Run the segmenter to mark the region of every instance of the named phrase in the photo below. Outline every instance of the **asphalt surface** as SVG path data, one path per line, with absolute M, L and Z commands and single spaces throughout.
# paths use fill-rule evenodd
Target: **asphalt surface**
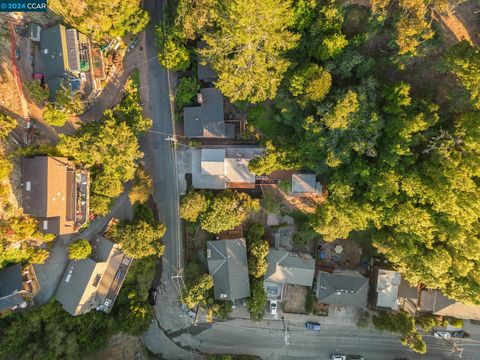
M 288 331 L 289 345 L 285 345 L 285 331 L 281 321 L 263 321 L 259 323 L 254 323 L 247 320 L 234 320 L 215 324 L 196 335 L 185 333 L 173 340 L 194 350 L 211 353 L 249 354 L 259 356 L 265 359 L 309 359 L 328 360 L 333 353 L 357 355 L 362 355 L 369 360 L 393 360 L 397 357 L 403 357 L 412 360 L 420 359 L 435 360 L 460 359 L 459 354 L 455 352 L 441 339 L 437 339 L 430 335 L 424 336 L 429 351 L 424 355 L 418 355 L 401 344 L 398 336 L 377 331 L 371 328 L 365 329 L 350 326 L 338 325 L 322 325 L 321 331 L 312 331 L 305 329 L 303 323 L 287 323 Z M 462 359 L 471 360 L 480 360 L 480 341 L 475 339 L 458 339 L 457 344 L 464 348 Z
M 179 195 L 176 164 L 175 144 L 167 139 L 172 137 L 174 130 L 174 125 L 172 115 L 172 105 L 170 99 L 170 79 L 167 70 L 160 65 L 157 59 L 157 50 L 155 44 L 154 24 L 161 23 L 163 1 L 146 0 L 143 7 L 151 14 L 151 24 L 144 33 L 141 40 L 144 50 L 144 56 L 143 63 L 139 65 L 141 81 L 141 95 L 146 113 L 153 121 L 152 129 L 141 140 L 146 166 L 152 176 L 154 183 L 154 196 L 159 212 L 160 219 L 166 226 L 167 230 L 163 240 L 165 244 L 165 252 L 163 256 L 163 269 L 173 281 L 175 286 L 179 291 L 181 283 L 176 277 L 181 271 L 183 267 L 182 246 L 179 212 Z

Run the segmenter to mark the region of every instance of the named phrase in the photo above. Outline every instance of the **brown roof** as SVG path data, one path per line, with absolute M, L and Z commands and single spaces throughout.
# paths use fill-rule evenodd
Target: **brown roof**
M 46 232 L 57 234 L 62 234 L 74 232 L 73 225 L 75 214 L 74 198 L 75 194 L 75 167 L 67 158 L 59 157 L 35 156 L 37 157 L 23 159 L 23 208 L 25 213 L 38 217 L 40 221 L 40 229 Z

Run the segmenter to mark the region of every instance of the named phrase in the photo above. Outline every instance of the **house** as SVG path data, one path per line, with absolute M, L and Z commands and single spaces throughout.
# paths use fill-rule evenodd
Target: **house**
M 99 235 L 92 242 L 92 253 L 90 257 L 79 261 L 70 261 L 56 292 L 56 300 L 62 304 L 63 308 L 73 316 L 80 315 L 94 309 L 100 310 L 108 312 L 113 305 L 120 290 L 132 261 L 132 259 L 124 254 L 121 250 L 120 246 Z
M 374 298 L 374 307 L 380 310 L 385 309 L 397 310 L 399 305 L 398 300 L 398 293 L 401 282 L 401 276 L 399 272 L 388 270 L 381 269 L 377 269 L 375 278 L 376 282 L 376 290 Z
M 317 277 L 316 295 L 319 303 L 365 308 L 367 306 L 367 302 L 369 287 L 369 280 L 356 271 L 342 270 L 340 271 L 335 271 L 332 273 L 321 271 L 318 272 Z
M 322 194 L 322 187 L 320 183 L 316 181 L 316 174 L 297 173 L 293 173 L 292 176 L 292 193 L 296 195 L 297 194 Z
M 198 79 L 204 82 L 208 83 L 212 83 L 217 80 L 217 75 L 216 71 L 211 68 L 209 64 L 204 61 L 203 60 L 199 54 L 197 56 L 197 69 Z M 198 41 L 197 44 L 197 48 L 199 49 L 203 49 L 206 45 L 207 44 L 203 41 Z
M 24 270 L 20 264 L 16 264 L 0 270 L 0 314 L 10 311 L 25 308 L 31 303 L 34 296 L 40 291 L 40 287 L 36 275 L 32 266 L 28 266 Z
M 201 106 L 187 107 L 183 108 L 184 126 L 184 133 L 185 137 L 196 138 L 233 138 L 235 135 L 235 125 L 232 123 L 225 123 L 224 118 L 224 100 L 223 95 L 217 88 L 203 88 L 197 96 L 197 101 Z
M 418 312 L 429 313 L 433 313 L 434 315 L 455 317 L 461 319 L 480 320 L 480 305 L 474 305 L 464 304 L 449 298 L 443 294 L 440 290 L 432 289 L 428 289 L 417 287 L 413 287 L 402 278 L 401 281 L 398 292 L 398 301 L 400 308 L 414 315 Z
M 205 148 L 192 150 L 192 183 L 194 188 L 199 189 L 215 189 L 238 188 L 255 188 L 255 175 L 248 168 L 248 164 L 250 160 L 260 155 L 263 150 L 255 147 L 227 147 L 223 148 Z
M 25 213 L 39 218 L 40 228 L 42 232 L 58 235 L 73 233 L 87 221 L 89 210 L 89 171 L 81 169 L 64 157 L 35 156 L 34 158 L 23 158 L 23 209 Z
M 207 260 L 209 272 L 214 278 L 214 295 L 216 300 L 227 300 L 234 301 L 238 299 L 246 298 L 250 296 L 250 290 L 248 268 L 246 248 L 246 244 L 244 239 L 234 239 L 230 240 L 216 240 L 207 242 Z
M 269 253 L 267 257 L 268 267 L 264 279 L 264 287 L 266 291 L 268 299 L 282 301 L 284 295 L 286 291 L 288 284 L 310 287 L 312 286 L 315 270 L 315 260 L 308 254 L 290 252 L 283 249 L 270 249 Z
M 29 39 L 35 42 L 40 42 L 41 40 L 41 31 L 42 29 L 40 25 L 33 23 L 31 23 L 29 27 Z

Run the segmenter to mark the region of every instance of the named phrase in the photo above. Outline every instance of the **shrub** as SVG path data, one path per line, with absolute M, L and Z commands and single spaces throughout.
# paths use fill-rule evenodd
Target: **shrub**
M 143 203 L 147 202 L 153 190 L 153 183 L 152 179 L 148 173 L 142 168 L 138 168 L 135 175 L 131 189 L 129 193 L 129 198 L 131 203 L 134 204 L 137 202 L 139 203 Z
M 64 125 L 68 119 L 68 115 L 65 113 L 56 109 L 55 105 L 52 103 L 48 103 L 43 112 L 43 120 L 48 123 L 48 124 L 53 126 L 60 127 Z
M 80 260 L 85 259 L 91 255 L 92 249 L 92 248 L 88 240 L 83 239 L 79 239 L 74 241 L 69 245 L 69 259 L 74 260 Z
M 49 92 L 47 87 L 42 87 L 39 81 L 35 79 L 33 80 L 28 82 L 24 82 L 25 85 L 29 93 L 30 97 L 35 103 L 39 105 L 43 105 L 48 98 L 49 96 Z
M 90 200 L 89 204 L 91 212 L 92 212 L 96 215 L 101 216 L 107 216 L 110 211 L 110 207 L 112 206 L 114 199 L 111 198 L 103 195 L 97 194 L 92 193 L 90 196 Z
M 311 289 L 308 289 L 308 292 L 305 301 L 305 311 L 310 314 L 311 313 L 313 312 L 315 305 L 315 297 Z
M 183 108 L 187 105 L 191 104 L 193 99 L 199 90 L 200 88 L 200 84 L 196 78 L 190 77 L 184 77 L 186 78 L 181 78 L 177 86 L 175 94 L 175 98 L 176 104 L 179 108 Z

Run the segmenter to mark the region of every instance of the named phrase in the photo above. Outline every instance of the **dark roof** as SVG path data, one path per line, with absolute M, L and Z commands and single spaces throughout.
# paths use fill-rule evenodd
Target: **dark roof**
M 99 235 L 98 234 L 91 244 L 92 246 L 92 253 L 90 257 L 97 262 L 102 262 L 107 261 L 108 258 L 111 252 L 115 245 L 115 244 L 102 236 Z
M 217 78 L 217 74 L 215 70 L 211 68 L 209 64 L 202 60 L 201 55 L 197 53 L 197 70 L 198 78 L 203 81 L 208 82 L 214 82 Z M 207 44 L 203 41 L 198 41 L 197 44 L 197 48 L 199 49 L 203 49 L 206 45 Z
M 40 218 L 40 229 L 50 233 L 61 234 L 73 232 L 73 228 L 66 226 L 66 220 L 74 220 L 74 207 L 73 205 L 75 193 L 75 177 L 68 174 L 74 170 L 72 165 L 67 158 L 59 157 L 37 156 L 36 157 L 23 159 L 23 209 L 25 213 L 35 216 Z M 42 227 L 44 221 L 47 221 L 47 228 Z
M 23 290 L 22 269 L 21 264 L 15 264 L 4 269 L 0 271 L 0 311 L 8 309 L 20 304 L 24 301 L 22 296 L 18 293 Z
M 357 272 L 351 271 L 343 271 L 330 273 L 319 271 L 317 277 L 317 287 L 316 291 L 318 302 L 328 304 L 332 304 L 365 308 L 367 305 L 367 299 L 369 287 L 369 280 Z
M 208 137 L 225 138 L 224 107 L 223 95 L 217 88 L 206 88 L 199 91 L 203 99 L 201 106 L 189 107 L 185 107 L 183 110 L 184 122 L 184 133 L 186 137 Z
M 69 70 L 76 71 L 80 71 L 80 63 L 79 48 L 77 30 L 75 29 L 67 29 L 66 32 L 67 55 L 68 56 Z
M 400 283 L 400 285 L 398 289 L 398 298 L 411 300 L 415 303 L 417 303 L 418 297 L 418 291 L 417 287 L 412 287 L 402 276 Z
M 207 242 L 207 257 L 209 273 L 214 277 L 214 289 L 215 299 L 220 300 L 235 300 L 250 297 L 250 292 L 245 239 L 236 239 L 234 240 L 219 240 Z
M 43 72 L 50 91 L 50 97 L 53 102 L 55 99 L 57 90 L 59 89 L 62 81 L 65 77 L 65 73 L 69 70 L 68 54 L 65 27 L 62 25 L 58 25 L 48 29 L 44 29 L 41 33 L 41 48 L 43 60 Z

